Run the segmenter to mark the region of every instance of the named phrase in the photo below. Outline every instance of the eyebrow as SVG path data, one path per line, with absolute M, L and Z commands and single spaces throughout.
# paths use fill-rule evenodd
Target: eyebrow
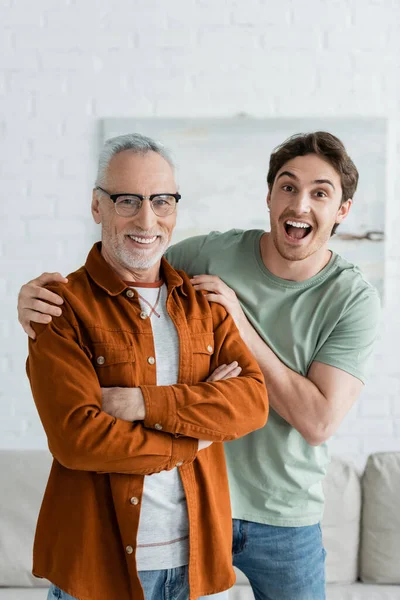
M 299 178 L 293 173 L 289 171 L 284 171 L 278 175 L 277 179 L 282 178 L 280 177 L 286 176 L 299 182 Z M 332 181 L 328 179 L 318 179 L 313 181 L 314 184 L 325 184 L 323 183 L 330 185 L 335 191 L 335 187 Z

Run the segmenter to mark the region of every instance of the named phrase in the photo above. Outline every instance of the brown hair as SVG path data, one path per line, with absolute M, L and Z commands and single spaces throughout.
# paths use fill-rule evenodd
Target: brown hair
M 310 154 L 316 154 L 331 164 L 339 175 L 341 180 L 342 194 L 341 204 L 353 197 L 357 187 L 359 177 L 358 170 L 349 156 L 342 142 L 337 137 L 327 132 L 319 131 L 306 134 L 296 134 L 292 136 L 276 148 L 271 155 L 270 160 L 267 178 L 269 189 L 271 191 L 277 174 L 283 165 L 290 160 L 300 156 L 304 156 Z M 333 229 L 332 233 L 336 231 L 337 224 Z

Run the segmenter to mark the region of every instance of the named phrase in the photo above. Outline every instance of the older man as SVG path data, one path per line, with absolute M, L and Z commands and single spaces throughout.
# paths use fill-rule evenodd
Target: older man
M 262 374 L 230 317 L 220 305 L 210 305 L 204 296 L 196 293 L 185 273 L 176 271 L 162 258 L 176 222 L 176 205 L 180 200 L 169 155 L 154 140 L 131 134 L 109 140 L 102 151 L 92 205 L 93 220 L 102 226 L 102 242 L 94 245 L 84 266 L 69 276 L 67 285 L 55 284 L 50 289 L 64 298 L 63 315 L 46 326 L 36 326 L 36 339 L 30 341 L 27 369 L 34 397 L 54 460 L 38 521 L 34 551 L 34 574 L 52 581 L 49 598 L 89 600 L 159 600 L 167 589 L 174 600 L 194 600 L 203 595 L 218 595 L 235 583 L 231 557 L 232 526 L 223 442 L 242 436 L 264 425 L 267 417 L 267 396 Z M 102 387 L 108 413 L 102 410 Z

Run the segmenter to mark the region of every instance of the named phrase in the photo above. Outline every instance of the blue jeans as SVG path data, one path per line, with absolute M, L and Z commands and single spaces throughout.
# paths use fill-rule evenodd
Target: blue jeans
M 140 571 L 139 576 L 144 592 L 145 600 L 187 600 L 189 596 L 188 574 L 188 570 L 187 566 L 170 569 L 155 571 Z M 47 600 L 77 600 L 61 590 L 56 585 L 51 585 L 48 594 Z M 228 592 L 222 592 L 220 593 L 199 598 L 199 600 L 228 600 Z
M 321 529 L 319 524 L 305 527 L 278 527 L 248 521 L 233 519 L 233 564 L 245 574 L 249 580 L 256 600 L 325 600 L 325 551 L 323 547 Z

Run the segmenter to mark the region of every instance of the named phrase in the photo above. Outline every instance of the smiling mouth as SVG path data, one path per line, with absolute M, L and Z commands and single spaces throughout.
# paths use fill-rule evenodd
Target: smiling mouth
M 144 246 L 153 244 L 158 238 L 157 234 L 156 236 L 146 237 L 131 235 L 126 236 L 131 239 L 133 241 Z
M 300 240 L 305 238 L 309 235 L 313 228 L 310 224 L 304 222 L 291 220 L 286 220 L 284 223 L 285 230 L 288 237 L 294 240 Z

